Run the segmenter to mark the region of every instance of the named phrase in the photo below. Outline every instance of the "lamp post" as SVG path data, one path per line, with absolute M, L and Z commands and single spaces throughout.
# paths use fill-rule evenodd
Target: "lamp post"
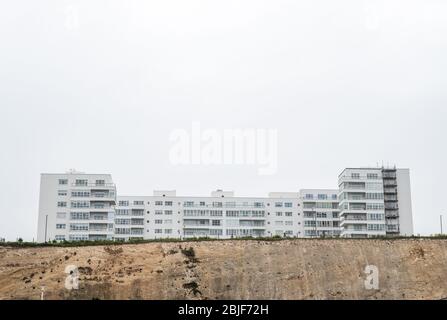
M 46 215 L 45 218 L 45 239 L 44 241 L 46 244 L 47 240 L 47 229 L 48 219 L 48 215 Z
M 443 220 L 442 222 L 443 218 L 442 220 L 442 215 L 440 215 L 440 222 L 441 236 L 443 233 Z

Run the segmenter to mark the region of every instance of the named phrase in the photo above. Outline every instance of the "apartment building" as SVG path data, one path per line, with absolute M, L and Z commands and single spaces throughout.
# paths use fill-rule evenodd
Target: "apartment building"
M 366 237 L 392 235 L 413 235 L 413 228 L 409 169 L 383 168 L 346 168 L 339 176 L 339 198 L 341 236 L 348 237 Z
M 85 174 L 72 171 L 65 174 L 41 174 L 37 242 L 43 242 L 50 240 L 68 240 L 72 241 L 79 240 L 101 240 L 114 238 L 114 221 L 116 198 L 116 188 L 110 174 Z
M 304 223 L 304 236 L 307 237 L 335 237 L 340 236 L 341 232 L 339 211 L 338 194 L 339 190 L 335 189 L 304 189 L 300 191 L 300 198 L 302 202 Z
M 303 189 L 298 192 L 270 192 L 267 197 L 238 197 L 231 191 L 216 190 L 206 197 L 186 196 L 178 196 L 175 190 L 157 190 L 150 196 L 117 196 L 115 185 L 110 174 L 86 174 L 73 171 L 63 174 L 42 174 L 41 178 L 38 229 L 38 242 L 57 240 L 118 240 L 208 237 L 214 238 L 261 237 L 279 236 L 284 237 L 366 237 L 390 235 L 413 235 L 413 229 L 409 173 L 408 169 L 363 168 L 347 168 L 339 175 L 339 189 Z

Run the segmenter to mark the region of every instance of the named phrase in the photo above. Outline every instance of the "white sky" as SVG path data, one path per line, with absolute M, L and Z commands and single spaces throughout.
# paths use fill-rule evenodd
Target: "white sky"
M 2 1 L 0 9 L 0 237 L 32 239 L 36 234 L 40 172 L 65 172 L 69 167 L 91 173 L 112 173 L 120 195 L 151 195 L 153 189 L 176 189 L 182 195 L 207 195 L 215 188 L 235 190 L 238 195 L 266 196 L 269 191 L 296 191 L 301 188 L 337 188 L 337 174 L 345 167 L 386 163 L 411 168 L 413 207 L 416 233 L 427 234 L 439 232 L 439 215 L 447 212 L 444 205 L 447 155 L 446 139 L 447 99 L 447 2 L 442 0 L 332 1 L 232 0 L 96 1 L 17 1 Z M 199 121 L 204 128 L 277 128 L 279 136 L 278 173 L 271 176 L 259 176 L 254 166 L 172 166 L 169 161 L 169 134 L 176 128 L 190 129 L 192 121 Z

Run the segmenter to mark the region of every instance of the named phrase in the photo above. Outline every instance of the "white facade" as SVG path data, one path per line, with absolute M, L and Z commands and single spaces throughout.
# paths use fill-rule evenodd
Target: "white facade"
M 86 174 L 74 172 L 63 174 L 41 174 L 39 209 L 37 242 L 42 242 L 53 240 L 87 240 L 114 239 L 114 220 L 116 197 L 116 189 L 110 174 Z
M 345 237 L 365 237 L 395 235 L 404 235 L 408 236 L 413 234 L 412 212 L 409 173 L 409 169 L 381 168 L 347 168 L 339 175 L 339 192 L 340 224 L 342 228 L 341 235 Z
M 339 177 L 339 189 L 304 189 L 297 192 L 272 192 L 266 197 L 236 197 L 232 191 L 216 190 L 206 197 L 178 196 L 174 190 L 155 190 L 152 196 L 116 196 L 116 189 L 110 175 L 88 174 L 73 172 L 62 174 L 42 174 L 41 179 L 38 230 L 38 242 L 57 240 L 90 240 L 113 239 L 119 240 L 205 237 L 216 238 L 261 237 L 279 236 L 284 237 L 364 237 L 392 235 L 413 235 L 413 229 L 409 173 L 408 169 L 359 168 L 361 169 L 345 169 Z

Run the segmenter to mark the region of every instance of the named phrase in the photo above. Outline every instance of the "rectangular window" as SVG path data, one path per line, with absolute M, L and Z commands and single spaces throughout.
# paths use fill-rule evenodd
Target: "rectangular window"
M 105 180 L 96 180 L 95 183 L 96 186 L 104 186 L 105 184 Z
M 155 224 L 162 224 L 163 222 L 163 220 L 155 220 Z
M 59 219 L 65 219 L 66 217 L 66 213 L 64 212 L 59 212 L 56 214 L 56 218 Z
M 72 191 L 71 194 L 72 197 L 83 197 L 87 198 L 90 197 L 90 192 L 85 190 L 84 191 L 82 190 L 78 190 L 76 191 Z
M 165 206 L 172 206 L 173 204 L 173 202 L 171 201 L 165 201 Z
M 292 207 L 292 203 L 290 202 L 286 202 L 285 201 L 284 206 L 289 208 Z
M 56 235 L 55 238 L 56 241 L 65 241 L 65 235 Z
M 57 202 L 57 206 L 61 208 L 67 207 L 67 202 L 59 201 L 61 202 Z
M 164 233 L 167 234 L 172 234 L 172 229 L 164 229 Z
M 71 203 L 71 207 L 74 208 L 89 208 L 90 206 L 90 205 L 89 201 L 72 201 Z
M 163 201 L 155 201 L 155 205 L 158 206 L 162 206 L 163 205 Z
M 354 179 L 360 179 L 360 174 L 358 173 L 351 173 L 351 178 Z
M 121 206 L 129 206 L 129 201 L 122 200 L 118 202 L 118 205 Z
M 367 179 L 378 179 L 378 174 L 376 173 L 368 173 L 367 175 Z
M 67 185 L 68 183 L 68 179 L 60 179 L 58 180 L 59 184 L 60 185 Z
M 282 212 L 276 212 L 276 216 L 282 216 Z
M 67 190 L 58 190 L 58 196 L 67 196 Z
M 291 217 L 292 216 L 292 212 L 285 212 L 285 216 L 287 217 Z
M 66 225 L 64 224 L 56 224 L 56 229 L 65 229 L 66 227 Z
M 162 233 L 162 229 L 156 229 L 153 231 L 157 234 L 161 234 Z
M 70 219 L 73 220 L 89 220 L 90 218 L 90 214 L 87 212 L 71 212 L 70 215 Z
M 144 201 L 133 201 L 133 205 L 139 205 L 137 206 L 144 205 Z
M 321 200 L 326 200 L 327 199 L 327 195 L 325 194 L 318 194 L 318 199 Z
M 283 203 L 281 202 L 275 202 L 275 207 L 283 207 Z
M 212 226 L 220 226 L 221 224 L 221 220 L 212 220 Z
M 89 224 L 87 223 L 77 223 L 75 224 L 70 224 L 70 231 L 88 231 L 89 229 Z
M 165 210 L 164 213 L 166 215 L 172 215 L 173 211 L 171 210 Z
M 75 184 L 77 186 L 87 186 L 88 184 L 88 180 L 84 179 L 76 179 Z

